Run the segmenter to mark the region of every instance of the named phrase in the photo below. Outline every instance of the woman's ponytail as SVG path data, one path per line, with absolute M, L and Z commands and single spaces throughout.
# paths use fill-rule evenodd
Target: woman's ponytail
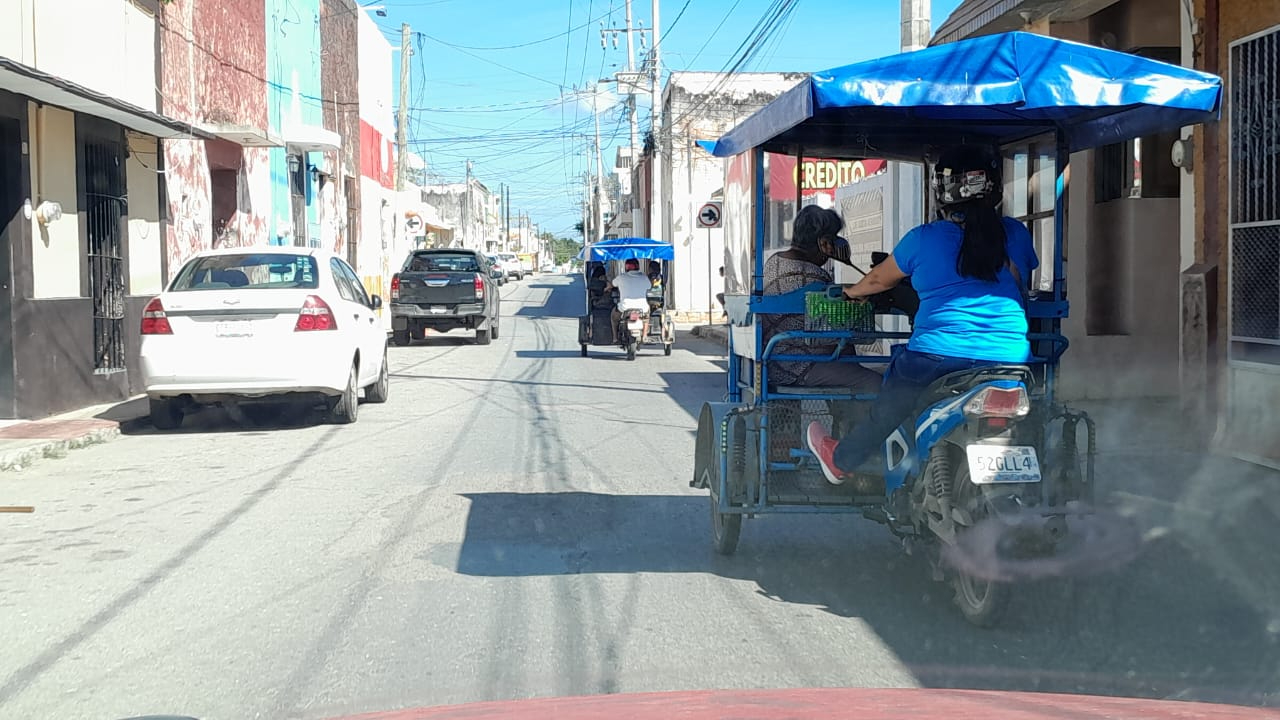
M 1007 239 L 1002 217 L 992 204 L 981 199 L 964 203 L 952 211 L 953 218 L 962 215 L 963 240 L 957 257 L 956 270 L 961 277 L 977 279 L 995 283 L 999 272 L 1008 262 Z

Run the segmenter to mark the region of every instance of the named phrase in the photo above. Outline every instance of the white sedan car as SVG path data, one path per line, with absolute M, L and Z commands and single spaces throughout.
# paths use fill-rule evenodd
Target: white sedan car
M 263 399 L 318 403 L 323 399 L 333 422 L 348 423 L 356 421 L 360 389 L 368 403 L 386 402 L 390 385 L 386 357 L 387 334 L 376 312 L 383 303 L 378 296 L 369 296 L 354 271 L 337 255 L 316 249 L 272 246 L 205 251 L 188 260 L 165 291 L 146 306 L 141 325 L 141 366 L 153 424 L 160 429 L 178 428 L 187 410 L 202 404 L 250 405 Z

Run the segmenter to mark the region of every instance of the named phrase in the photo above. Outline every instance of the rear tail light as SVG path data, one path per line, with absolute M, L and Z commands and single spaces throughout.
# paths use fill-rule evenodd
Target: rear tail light
M 633 310 L 629 312 L 628 319 L 633 322 L 640 319 L 640 312 Z
M 964 408 L 965 414 L 972 417 L 999 418 L 1018 418 L 1026 416 L 1030 411 L 1030 403 L 1025 387 L 1020 386 L 1015 388 L 986 387 L 969 399 Z
M 483 299 L 485 296 L 485 290 L 482 276 L 478 272 L 474 276 L 474 293 L 477 300 Z
M 160 298 L 156 296 L 145 306 L 141 323 L 141 335 L 172 335 L 173 331 Z
M 312 295 L 307 297 L 300 311 L 294 328 L 294 332 L 337 330 L 336 318 L 328 304 L 318 296 Z
M 400 296 L 400 287 L 401 283 L 399 275 L 397 274 L 392 276 L 390 287 L 390 298 L 393 300 L 398 300 Z

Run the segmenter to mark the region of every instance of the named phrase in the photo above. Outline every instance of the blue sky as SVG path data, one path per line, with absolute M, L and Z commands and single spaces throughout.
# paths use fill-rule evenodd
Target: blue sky
M 626 47 L 620 36 L 618 48 L 601 49 L 600 26 L 619 27 L 625 25 L 625 0 L 377 0 L 387 17 L 372 17 L 397 46 L 401 22 L 414 30 L 409 135 L 412 149 L 426 158 L 432 181 L 458 181 L 464 177 L 466 160 L 473 160 L 473 174 L 496 192 L 501 182 L 510 185 L 513 211 L 524 211 L 545 230 L 571 237 L 581 216 L 582 172 L 594 167 L 591 103 L 575 92 L 594 89 L 595 81 L 626 67 Z M 744 71 L 813 71 L 898 52 L 899 43 L 899 0 L 799 0 Z M 661 0 L 661 57 L 664 72 L 686 70 L 723 71 L 776 0 Z M 628 141 L 628 125 L 622 105 L 601 110 L 600 122 L 606 169 L 612 165 L 613 148 Z M 961 0 L 932 0 L 932 16 L 935 29 Z M 633 20 L 651 26 L 651 0 L 633 0 Z M 647 97 L 639 98 L 640 139 L 648 127 Z M 637 43 L 637 66 L 642 52 Z

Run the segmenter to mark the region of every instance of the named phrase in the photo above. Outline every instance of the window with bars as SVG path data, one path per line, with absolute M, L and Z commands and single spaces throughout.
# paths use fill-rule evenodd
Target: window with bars
M 1231 48 L 1231 72 L 1229 108 L 1231 180 L 1230 225 L 1231 321 L 1232 353 L 1234 358 L 1280 363 L 1280 188 L 1280 80 L 1275 69 L 1280 62 L 1280 26 L 1264 34 L 1234 43 Z

